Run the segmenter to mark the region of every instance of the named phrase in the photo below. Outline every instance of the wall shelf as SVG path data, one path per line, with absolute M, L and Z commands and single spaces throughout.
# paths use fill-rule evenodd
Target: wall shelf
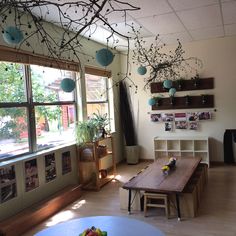
M 183 109 L 202 108 L 213 108 L 214 106 L 214 95 L 200 95 L 198 96 L 192 96 L 176 97 L 172 97 L 174 98 L 168 97 L 159 99 L 158 103 L 152 106 L 152 110 L 159 110 L 178 109 Z
M 193 79 L 189 80 L 181 80 L 180 84 L 178 80 L 174 81 L 173 82 L 173 87 L 176 88 L 177 91 L 185 91 L 196 90 L 200 90 L 213 89 L 214 87 L 214 78 L 212 77 L 208 78 L 200 78 L 197 80 Z M 151 83 L 150 87 L 151 93 L 163 93 L 168 92 L 168 89 L 163 88 L 163 82 L 153 82 L 155 83 Z

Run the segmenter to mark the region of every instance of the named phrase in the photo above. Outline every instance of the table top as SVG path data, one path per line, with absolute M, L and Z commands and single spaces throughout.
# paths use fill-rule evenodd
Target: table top
M 125 184 L 123 186 L 124 189 L 132 189 L 148 191 L 157 192 L 173 192 L 178 193 L 182 192 L 187 183 L 200 162 L 202 158 L 196 157 L 177 157 L 176 165 L 175 169 L 170 171 L 168 175 L 164 175 L 161 169 L 164 165 L 168 163 L 168 158 L 161 158 L 155 161 Z
M 81 233 L 86 229 L 94 226 L 101 229 L 102 231 L 106 231 L 108 236 L 128 236 L 147 235 L 164 236 L 164 234 L 157 228 L 145 222 L 139 220 L 133 219 L 127 217 L 111 216 L 94 216 L 90 217 L 86 217 L 72 220 L 62 223 L 56 225 L 43 230 L 37 233 L 35 236 L 77 236 Z

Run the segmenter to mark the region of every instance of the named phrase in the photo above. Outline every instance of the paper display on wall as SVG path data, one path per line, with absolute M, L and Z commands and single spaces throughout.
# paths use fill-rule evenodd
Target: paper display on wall
M 63 152 L 62 155 L 62 173 L 63 175 L 67 173 L 71 172 L 72 168 L 71 167 L 71 160 L 70 151 L 66 151 L 68 152 Z
M 38 187 L 39 185 L 38 173 L 37 164 L 37 159 L 31 159 L 33 160 L 26 161 L 25 164 L 25 186 L 26 192 L 30 191 Z
M 16 183 L 15 171 L 15 167 L 13 164 L 12 166 L 8 166 L 6 167 L 0 168 L 0 203 L 6 202 L 7 201 L 17 196 Z
M 53 153 L 51 154 L 45 155 L 45 172 L 46 182 L 49 182 L 55 179 L 56 177 L 56 169 L 55 154 Z

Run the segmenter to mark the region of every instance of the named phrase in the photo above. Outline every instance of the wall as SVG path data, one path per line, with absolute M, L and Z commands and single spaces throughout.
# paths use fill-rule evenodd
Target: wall
M 45 181 L 44 154 L 51 151 L 47 151 L 42 154 L 31 155 L 30 157 L 25 156 L 19 159 L 8 162 L 0 162 L 0 168 L 1 168 L 7 165 L 15 165 L 15 169 L 17 177 L 17 197 L 4 203 L 0 204 L 0 220 L 5 218 L 51 195 L 67 185 L 79 182 L 78 177 L 78 171 L 76 157 L 76 146 L 74 145 L 69 147 L 59 148 L 55 150 L 57 171 L 57 178 L 51 182 L 46 184 Z M 37 157 L 38 163 L 40 186 L 36 189 L 26 193 L 25 191 L 24 168 L 24 162 L 34 157 Z M 91 41 L 93 40 L 82 39 L 81 44 L 83 45 L 82 49 L 83 53 L 79 56 L 83 71 L 86 64 L 95 67 L 100 67 L 94 59 L 96 51 L 104 47 L 104 45 Z M 116 162 L 120 162 L 122 158 L 121 149 L 121 139 L 120 135 L 118 99 L 117 98 L 118 90 L 115 85 L 113 88 L 113 100 L 114 106 L 115 128 L 116 134 L 114 134 L 114 143 Z M 67 150 L 71 150 L 73 159 L 72 162 L 73 169 L 71 173 L 64 176 L 61 173 L 61 153 Z M 112 79 L 116 81 L 119 80 L 118 72 L 120 71 L 120 57 L 118 52 L 113 50 L 115 57 L 113 63 L 105 69 L 112 71 Z M 48 55 L 47 49 L 43 47 L 43 46 L 37 38 L 29 40 L 35 53 L 44 55 Z M 44 26 L 50 33 L 55 33 L 55 38 L 61 35 L 61 29 L 50 24 L 45 23 Z M 0 45 L 6 46 L 10 47 L 4 41 L 1 35 L 0 37 Z M 21 49 L 32 52 L 31 48 L 23 45 Z M 82 74 L 81 80 L 84 81 L 84 74 Z M 6 24 L 10 25 L 13 23 L 9 22 Z M 72 52 L 67 52 L 72 54 Z
M 131 63 L 131 77 L 138 86 L 138 93 L 134 95 L 134 92 L 131 88 L 131 95 L 138 137 L 138 142 L 141 147 L 141 158 L 148 159 L 154 158 L 154 148 L 153 141 L 154 137 L 159 136 L 208 136 L 210 139 L 210 160 L 222 162 L 223 160 L 223 137 L 225 129 L 236 128 L 235 118 L 236 116 L 236 107 L 235 109 L 236 94 L 235 90 L 236 86 L 236 68 L 235 64 L 236 58 L 236 37 L 229 37 L 225 38 L 221 38 L 201 41 L 186 44 L 182 44 L 187 56 L 195 56 L 203 61 L 203 68 L 200 72 L 200 77 L 214 77 L 214 89 L 208 91 L 188 92 L 176 93 L 176 96 L 187 94 L 191 95 L 205 93 L 214 94 L 215 98 L 215 107 L 218 111 L 214 112 L 212 108 L 207 110 L 213 111 L 213 119 L 210 121 L 204 121 L 200 122 L 200 127 L 199 131 L 187 131 L 179 130 L 170 133 L 164 131 L 164 124 L 151 123 L 150 119 L 150 115 L 147 113 L 151 111 L 151 107 L 148 104 L 148 99 L 151 97 L 150 90 L 143 90 L 145 76 L 141 76 L 136 73 L 138 66 Z M 166 110 L 161 112 L 201 111 L 205 109 L 196 109 L 194 110 Z M 168 47 L 167 52 L 171 49 L 176 47 Z M 125 67 L 125 63 L 122 63 L 123 71 Z M 122 57 L 124 60 L 125 56 Z

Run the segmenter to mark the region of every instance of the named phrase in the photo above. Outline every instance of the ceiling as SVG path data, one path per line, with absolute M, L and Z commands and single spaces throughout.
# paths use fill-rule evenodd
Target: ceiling
M 131 36 L 132 29 L 126 25 L 132 25 L 137 29 L 141 27 L 140 34 L 144 37 L 147 44 L 153 42 L 156 35 L 160 34 L 161 43 L 169 44 L 173 44 L 177 43 L 177 39 L 180 39 L 181 43 L 191 42 L 194 41 L 236 35 L 236 0 L 125 0 L 121 0 L 141 8 L 140 10 L 134 11 L 129 11 L 126 20 L 126 24 L 124 21 L 124 14 L 121 12 L 115 12 L 108 17 L 109 23 L 114 25 L 115 30 L 126 35 Z M 90 37 L 95 41 L 105 44 L 107 43 L 107 37 L 109 37 L 111 33 L 109 30 L 104 28 L 103 24 L 98 24 L 98 26 L 91 36 L 91 31 L 87 31 L 86 37 Z M 117 50 L 127 50 L 127 41 L 117 35 L 115 40 L 119 40 Z M 59 19 L 58 15 L 54 9 L 50 9 L 50 13 L 45 20 L 55 22 Z M 70 17 L 77 18 L 79 13 L 75 14 L 71 10 Z M 49 8 L 46 8 L 39 11 L 47 12 Z M 109 46 L 114 46 L 111 41 Z M 52 2 L 56 2 L 57 0 L 49 0 Z M 60 0 L 62 2 L 66 2 L 66 0 Z M 107 11 L 105 8 L 103 12 Z
M 173 44 L 177 42 L 176 39 L 179 39 L 183 43 L 206 39 L 231 36 L 236 34 L 236 0 L 128 0 L 128 2 L 133 5 L 141 8 L 141 10 L 129 12 L 128 11 L 127 22 L 130 26 L 132 23 L 137 27 L 142 27 L 141 34 L 145 38 L 147 42 L 153 42 L 155 36 L 159 34 L 163 43 L 168 44 Z M 117 30 L 128 35 L 130 31 L 130 27 L 126 27 L 122 15 L 116 14 L 109 20 L 117 24 Z M 109 33 L 101 29 L 91 37 L 96 41 L 103 43 L 106 43 L 105 35 Z M 100 37 L 104 34 L 104 38 Z

